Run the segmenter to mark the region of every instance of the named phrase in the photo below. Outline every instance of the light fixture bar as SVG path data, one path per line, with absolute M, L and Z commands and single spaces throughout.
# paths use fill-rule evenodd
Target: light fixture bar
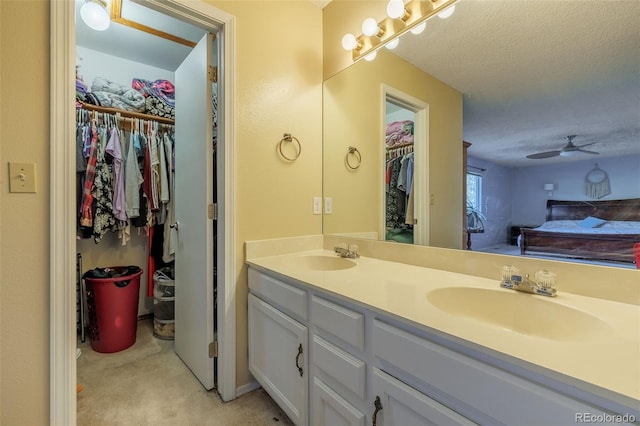
M 441 12 L 459 0 L 410 0 L 405 6 L 405 13 L 402 18 L 394 19 L 387 17 L 378 23 L 381 32 L 372 36 L 367 36 L 363 34 L 356 37 L 358 45 L 352 51 L 352 58 L 354 62 L 359 60 L 379 49 L 392 40 L 397 38 L 424 22 L 433 16 Z

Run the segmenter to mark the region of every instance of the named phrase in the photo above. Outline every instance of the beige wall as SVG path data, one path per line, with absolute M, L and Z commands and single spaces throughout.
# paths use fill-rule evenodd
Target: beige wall
M 246 299 L 247 289 L 243 250 L 244 240 L 322 233 L 321 216 L 312 216 L 312 197 L 321 195 L 322 130 L 321 125 L 322 67 L 321 10 L 304 0 L 276 2 L 271 1 L 213 2 L 216 6 L 236 16 L 236 192 L 236 242 L 238 261 L 235 273 L 237 288 L 237 386 L 250 382 L 247 366 Z M 49 1 L 0 0 L 0 164 L 0 361 L 0 425 L 43 425 L 49 422 L 49 251 L 48 247 L 49 201 L 49 125 Z M 7 187 L 8 161 L 36 162 L 38 175 L 38 194 L 10 194 Z M 293 163 L 284 162 L 276 155 L 276 145 L 284 133 L 292 133 L 302 143 L 302 156 Z
M 322 233 L 322 215 L 312 215 L 312 197 L 322 195 L 322 44 L 321 35 L 322 11 L 305 0 L 276 2 L 253 1 L 213 2 L 216 6 L 236 16 L 236 140 L 236 235 L 237 385 L 249 383 L 247 339 L 247 274 L 244 262 L 244 242 L 250 240 Z M 301 156 L 294 162 L 283 161 L 278 155 L 276 146 L 285 132 L 298 138 L 302 146 Z
M 49 252 L 48 248 L 49 158 L 49 136 L 48 132 L 49 106 L 49 34 L 49 3 L 42 1 L 11 1 L 1 0 L 0 5 L 0 49 L 1 53 L 0 82 L 0 358 L 0 425 L 43 425 L 48 423 L 49 385 L 48 375 L 49 331 Z M 12 194 L 8 192 L 9 161 L 37 163 L 37 194 Z
M 462 187 L 462 97 L 459 92 L 418 69 L 414 66 L 383 49 L 373 62 L 360 61 L 333 76 L 325 82 L 323 103 L 324 165 L 324 195 L 333 198 L 333 214 L 324 217 L 324 233 L 374 232 L 379 230 L 380 218 L 385 205 L 382 194 L 383 168 L 382 148 L 384 137 L 384 123 L 382 115 L 382 85 L 398 90 L 428 104 L 428 116 L 429 162 L 427 168 L 429 176 L 429 192 L 434 194 L 436 202 L 429 207 L 430 225 L 430 244 L 437 247 L 461 248 L 462 204 L 459 194 Z M 347 169 L 343 161 L 350 145 L 357 147 L 363 159 L 360 167 L 355 171 Z

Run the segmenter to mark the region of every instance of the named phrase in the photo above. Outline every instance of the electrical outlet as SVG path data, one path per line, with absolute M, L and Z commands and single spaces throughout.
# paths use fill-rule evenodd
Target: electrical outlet
M 314 215 L 318 215 L 322 213 L 322 198 L 320 197 L 314 197 L 313 200 L 313 213 Z
M 324 200 L 324 213 L 327 214 L 332 214 L 332 198 L 330 197 L 325 197 Z

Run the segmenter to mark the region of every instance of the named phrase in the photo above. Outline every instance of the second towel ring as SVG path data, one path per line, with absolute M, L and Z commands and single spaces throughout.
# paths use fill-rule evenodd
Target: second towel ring
M 285 159 L 289 161 L 294 161 L 300 156 L 301 152 L 301 145 L 298 139 L 292 136 L 291 134 L 285 133 L 282 138 L 278 144 L 278 149 L 281 156 Z M 291 142 L 294 141 L 297 145 L 297 152 L 294 157 L 288 157 L 284 154 L 283 149 L 283 143 L 286 142 Z
M 359 168 L 361 164 L 361 159 L 362 161 L 361 155 L 357 148 L 352 146 L 349 146 L 348 151 L 345 157 L 345 162 L 348 168 L 352 170 L 355 170 Z M 354 157 L 354 164 L 351 164 L 350 159 L 352 157 Z

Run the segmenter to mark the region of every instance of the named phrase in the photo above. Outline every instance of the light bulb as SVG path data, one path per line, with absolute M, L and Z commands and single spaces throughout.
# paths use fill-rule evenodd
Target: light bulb
M 349 33 L 345 35 L 344 35 L 342 39 L 342 43 L 341 43 L 343 48 L 348 51 L 351 51 L 356 48 L 358 43 L 356 38 L 353 34 Z
M 426 21 L 425 21 L 410 30 L 411 33 L 414 34 L 418 35 L 422 33 L 425 30 L 426 26 Z
M 362 33 L 367 36 L 373 36 L 379 33 L 379 29 L 378 25 L 374 18 L 368 18 L 363 21 L 362 28 Z
M 110 26 L 110 18 L 105 8 L 100 4 L 91 0 L 85 3 L 81 8 L 80 13 L 83 21 L 91 28 L 97 31 L 104 31 Z
M 455 4 L 447 8 L 443 11 L 439 13 L 438 14 L 437 16 L 442 19 L 444 19 L 448 18 L 454 13 L 455 9 Z
M 373 51 L 364 57 L 365 60 L 368 61 L 372 61 L 376 58 L 377 54 L 377 51 Z
M 405 15 L 405 11 L 404 4 L 403 0 L 390 0 L 387 6 L 387 15 L 392 19 L 399 19 Z
M 399 38 L 396 38 L 385 44 L 386 49 L 392 50 L 396 48 L 399 44 Z

